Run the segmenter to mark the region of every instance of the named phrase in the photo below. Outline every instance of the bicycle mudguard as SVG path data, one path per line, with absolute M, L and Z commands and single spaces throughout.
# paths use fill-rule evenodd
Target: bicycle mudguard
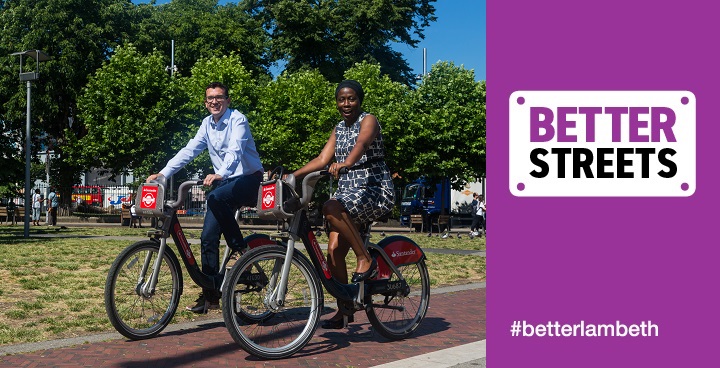
M 249 249 L 253 249 L 260 246 L 267 245 L 277 245 L 277 242 L 271 239 L 269 235 L 265 234 L 259 234 L 255 233 L 257 234 L 252 234 L 244 238 L 245 243 L 248 245 Z
M 398 235 L 386 237 L 376 244 L 385 251 L 396 267 L 417 263 L 425 259 L 424 251 L 412 240 L 406 237 Z M 391 274 L 391 270 L 383 257 L 377 257 L 378 267 L 378 278 L 388 278 Z

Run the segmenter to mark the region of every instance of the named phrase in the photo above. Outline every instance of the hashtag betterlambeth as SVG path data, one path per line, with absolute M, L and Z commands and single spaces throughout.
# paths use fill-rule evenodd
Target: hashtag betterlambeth
M 659 326 L 649 321 L 643 321 L 638 324 L 626 324 L 616 320 L 614 324 L 600 324 L 586 323 L 584 320 L 574 324 L 564 324 L 557 321 L 551 321 L 541 324 L 534 324 L 519 320 L 513 322 L 511 326 L 511 336 L 532 337 L 657 337 L 659 333 Z

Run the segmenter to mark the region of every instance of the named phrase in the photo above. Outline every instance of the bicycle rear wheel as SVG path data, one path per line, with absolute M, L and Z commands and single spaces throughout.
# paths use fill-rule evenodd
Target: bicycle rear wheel
M 392 340 L 398 340 L 410 336 L 417 328 L 426 314 L 429 305 L 430 287 L 429 276 L 426 263 L 422 260 L 418 262 L 398 267 L 406 282 L 409 290 L 394 289 L 383 293 L 369 296 L 372 300 L 368 305 L 366 312 L 371 325 L 383 336 Z M 399 282 L 399 278 L 393 273 L 390 278 L 389 283 Z
M 183 286 L 179 261 L 171 249 L 165 248 L 156 286 L 150 293 L 142 293 L 142 286 L 149 281 L 154 263 L 158 256 L 159 243 L 149 240 L 144 240 L 136 243 L 128 247 L 120 253 L 110 268 L 105 287 L 105 300 L 106 312 L 112 324 L 119 333 L 133 340 L 147 339 L 156 335 L 170 323 L 177 309 Z M 142 273 L 145 265 L 146 272 Z
M 266 359 L 277 359 L 289 357 L 304 347 L 311 339 L 316 329 L 323 306 L 323 292 L 311 263 L 300 252 L 295 252 L 291 261 L 286 296 L 281 305 L 272 305 L 270 298 L 278 286 L 282 266 L 285 260 L 286 247 L 268 245 L 251 250 L 240 258 L 231 269 L 223 290 L 223 316 L 230 335 L 248 353 Z

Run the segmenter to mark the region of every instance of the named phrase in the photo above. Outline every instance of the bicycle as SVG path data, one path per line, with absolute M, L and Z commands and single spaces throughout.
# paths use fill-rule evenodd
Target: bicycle
M 361 233 L 372 257 L 377 260 L 378 273 L 375 278 L 355 284 L 342 284 L 332 277 L 326 260 L 308 220 L 307 207 L 316 184 L 320 178 L 330 175 L 327 171 L 317 171 L 307 175 L 302 182 L 302 198 L 294 190 L 294 178 L 290 175 L 287 181 L 279 179 L 263 182 L 260 189 L 258 210 L 259 216 L 283 221 L 283 231 L 275 237 L 280 244 L 252 249 L 243 255 L 228 272 L 222 295 L 224 321 L 233 339 L 248 353 L 266 359 L 286 358 L 301 350 L 311 339 L 317 328 L 324 305 L 323 287 L 338 300 L 338 307 L 344 315 L 344 324 L 347 325 L 347 317 L 356 311 L 365 310 L 372 327 L 387 339 L 396 340 L 408 337 L 417 329 L 428 309 L 430 292 L 430 281 L 423 251 L 415 242 L 405 236 L 389 236 L 374 244 L 369 242 L 370 223 L 363 227 Z M 304 244 L 308 256 L 295 249 L 298 239 Z M 247 314 L 262 315 L 262 318 L 248 319 Z
M 133 340 L 147 339 L 155 336 L 163 330 L 171 321 L 176 312 L 183 289 L 183 277 L 181 267 L 177 256 L 167 244 L 167 238 L 171 236 L 189 275 L 196 284 L 203 288 L 216 289 L 224 279 L 224 273 L 229 261 L 239 251 L 226 246 L 220 269 L 220 275 L 208 275 L 203 273 L 195 258 L 178 219 L 177 212 L 184 201 L 188 191 L 194 185 L 202 185 L 202 181 L 184 181 L 179 187 L 177 200 L 164 201 L 164 182 L 145 183 L 139 188 L 136 203 L 139 214 L 155 217 L 154 229 L 148 231 L 149 239 L 137 242 L 127 247 L 117 256 L 108 273 L 104 294 L 106 312 L 114 328 L 124 336 Z M 268 244 L 275 244 L 267 234 L 253 234 L 244 238 L 248 250 Z

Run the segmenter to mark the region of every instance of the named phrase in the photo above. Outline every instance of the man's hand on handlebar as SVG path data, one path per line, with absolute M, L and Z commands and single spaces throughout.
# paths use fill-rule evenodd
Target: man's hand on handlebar
M 216 174 L 208 174 L 204 180 L 203 181 L 203 185 L 208 186 L 212 186 L 213 184 L 213 182 L 222 180 L 222 178 L 220 175 Z
M 161 174 L 152 174 L 146 179 L 146 183 L 150 183 L 152 181 L 156 181 L 161 180 L 165 177 Z
M 219 175 L 215 174 L 208 174 L 204 180 L 202 180 L 202 184 L 208 186 L 212 186 L 215 181 L 219 181 L 223 178 Z M 146 183 L 149 183 L 153 181 L 157 181 L 165 183 L 164 182 L 165 178 L 162 174 L 158 173 L 158 174 L 150 174 L 146 180 Z

